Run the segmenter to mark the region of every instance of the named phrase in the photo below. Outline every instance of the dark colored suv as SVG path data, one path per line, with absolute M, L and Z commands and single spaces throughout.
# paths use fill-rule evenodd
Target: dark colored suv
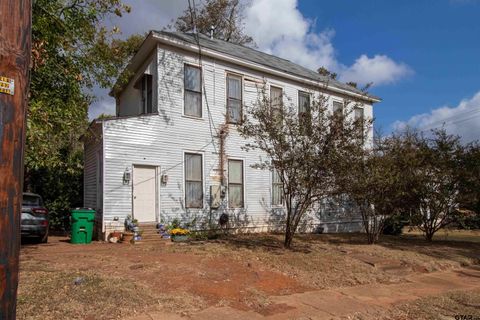
M 27 237 L 33 237 L 38 238 L 39 242 L 46 243 L 48 240 L 48 228 L 49 224 L 48 215 L 48 210 L 44 206 L 43 201 L 40 195 L 31 193 L 23 193 L 22 211 L 21 218 L 21 234 L 22 238 Z

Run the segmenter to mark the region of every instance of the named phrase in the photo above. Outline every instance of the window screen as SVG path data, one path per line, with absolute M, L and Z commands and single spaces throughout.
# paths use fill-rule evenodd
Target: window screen
M 273 87 L 270 87 L 270 98 L 271 102 L 272 114 L 275 118 L 280 118 L 281 116 L 283 100 L 283 93 L 281 88 L 275 87 L 271 86 Z
M 142 111 L 144 113 L 152 113 L 153 109 L 153 79 L 152 75 L 145 74 L 143 77 L 142 82 L 142 102 L 143 106 Z
M 242 88 L 241 83 L 242 85 L 241 77 L 232 75 L 227 75 L 227 105 L 228 123 L 240 123 L 242 118 Z
M 306 92 L 300 91 L 298 93 L 298 114 L 301 127 L 303 135 L 304 134 L 310 134 L 312 130 L 311 110 L 310 101 L 310 94 Z
M 228 192 L 229 208 L 241 208 L 244 206 L 243 185 L 243 160 L 228 160 Z
M 343 103 L 336 101 L 334 101 L 333 104 L 333 111 L 334 115 L 339 117 L 343 116 Z
M 273 170 L 272 175 L 272 205 L 282 205 L 283 203 L 283 194 L 282 183 L 279 175 L 277 170 Z
M 198 154 L 186 153 L 185 156 L 185 204 L 187 208 L 203 208 L 203 184 L 202 155 Z
M 306 115 L 310 113 L 310 94 L 306 92 L 299 91 L 298 96 L 298 107 L 299 115 Z
M 184 114 L 189 116 L 202 117 L 202 101 L 201 76 L 201 72 L 200 68 L 188 65 L 185 65 L 184 72 L 184 89 L 185 93 L 184 100 Z
M 363 122 L 364 120 L 364 112 L 363 108 L 357 107 L 355 107 L 354 112 L 354 117 L 355 121 Z
M 354 110 L 354 119 L 355 123 L 358 127 L 359 130 L 361 130 L 361 135 L 362 141 L 365 137 L 364 126 L 364 109 L 359 107 L 355 107 Z

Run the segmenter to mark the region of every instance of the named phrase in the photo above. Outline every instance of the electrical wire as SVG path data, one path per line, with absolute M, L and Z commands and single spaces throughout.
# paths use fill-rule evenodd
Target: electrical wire
M 163 173 L 167 172 L 179 166 L 184 164 L 186 160 L 186 159 L 183 160 L 171 166 L 166 169 L 162 170 L 162 174 Z M 199 149 L 197 150 L 192 150 L 191 152 L 193 153 L 198 152 L 205 151 L 205 148 L 214 142 L 212 139 L 211 141 L 210 141 Z
M 456 121 L 460 118 L 466 116 L 470 116 L 475 114 L 480 113 L 480 106 L 476 107 L 471 108 L 474 110 L 469 110 L 459 113 L 456 114 L 452 116 L 448 117 L 442 119 L 429 124 L 423 127 L 422 127 L 418 129 L 425 130 L 430 130 L 427 128 L 436 128 L 438 124 L 439 125 L 443 125 L 445 123 L 452 121 Z M 471 119 L 476 117 L 478 116 L 473 116 L 475 117 L 464 118 L 467 119 Z
M 471 110 L 468 112 L 464 112 L 464 113 L 449 117 L 443 119 L 438 121 L 436 121 L 423 127 L 418 128 L 420 132 L 422 132 L 428 131 L 444 126 L 448 126 L 465 122 L 480 117 L 480 109 L 476 110 Z M 469 116 L 467 117 L 465 119 L 465 116 Z
M 196 27 L 196 9 L 195 0 L 193 0 L 193 9 L 192 4 L 190 0 L 188 0 L 188 4 L 191 17 L 191 21 L 194 29 L 194 38 L 196 41 L 198 48 L 198 54 L 199 64 L 201 68 L 201 77 L 202 87 L 205 98 L 205 102 L 207 110 L 209 125 L 210 134 L 213 142 L 214 138 L 213 130 L 214 130 L 216 135 L 218 136 L 218 131 L 216 127 L 210 110 L 209 105 L 204 77 L 203 66 L 202 51 L 200 41 Z M 215 143 L 212 144 L 216 153 L 217 149 Z

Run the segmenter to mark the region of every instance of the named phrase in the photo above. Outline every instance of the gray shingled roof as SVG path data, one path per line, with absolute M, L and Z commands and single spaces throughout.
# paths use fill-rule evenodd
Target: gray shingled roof
M 203 47 L 236 57 L 242 59 L 270 67 L 271 68 L 312 80 L 327 83 L 331 86 L 359 94 L 365 94 L 361 90 L 325 76 L 287 60 L 251 48 L 217 39 L 211 39 L 203 34 L 199 34 L 199 44 Z M 194 35 L 190 33 L 159 31 L 151 31 L 158 34 L 197 45 L 197 41 Z M 374 99 L 380 99 L 372 95 L 367 96 Z

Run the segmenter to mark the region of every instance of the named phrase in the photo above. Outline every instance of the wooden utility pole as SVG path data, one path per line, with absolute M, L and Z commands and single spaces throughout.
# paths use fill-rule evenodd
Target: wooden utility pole
M 23 158 L 25 134 L 25 119 L 28 95 L 30 55 L 31 51 L 31 0 L 0 0 L 0 7 L 0 320 L 16 319 L 16 299 L 17 295 L 20 239 L 20 225 L 23 184 Z

